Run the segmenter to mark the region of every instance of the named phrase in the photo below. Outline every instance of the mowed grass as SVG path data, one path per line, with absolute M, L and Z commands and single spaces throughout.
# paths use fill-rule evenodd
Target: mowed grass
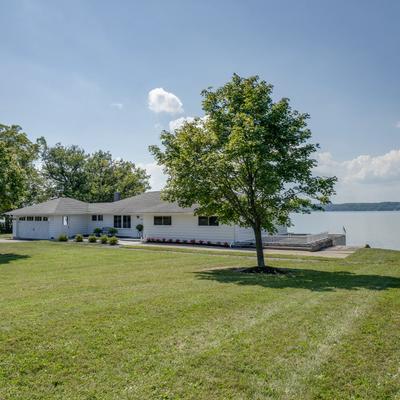
M 343 260 L 292 259 L 288 260 L 271 259 L 268 264 L 292 270 L 287 276 L 261 276 L 239 273 L 234 268 L 254 265 L 255 258 L 225 254 L 187 253 L 122 249 L 81 244 L 40 242 L 22 243 L 0 243 L 0 399 L 310 399 L 400 399 L 400 251 L 362 250 Z

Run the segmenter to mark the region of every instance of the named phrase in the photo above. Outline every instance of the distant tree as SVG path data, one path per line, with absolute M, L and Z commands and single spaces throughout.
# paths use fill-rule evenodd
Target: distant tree
M 35 161 L 38 156 L 38 149 L 37 145 L 31 142 L 23 131 L 20 126 L 16 125 L 9 126 L 0 124 L 0 214 L 30 203 L 33 195 L 31 190 L 34 182 L 39 182 L 39 178 L 35 166 Z M 39 187 L 36 191 L 39 192 Z
M 205 118 L 186 123 L 174 132 L 163 131 L 161 135 L 162 149 L 157 146 L 150 146 L 150 150 L 168 175 L 167 184 L 163 195 L 166 200 L 178 202 L 180 206 L 187 207 L 197 205 L 197 215 L 218 216 L 220 222 L 253 228 L 259 267 L 265 268 L 262 239 L 262 229 L 274 234 L 277 225 L 289 225 L 291 212 L 307 212 L 318 207 L 313 200 L 325 205 L 334 191 L 335 176 L 326 178 L 314 176 L 312 172 L 317 163 L 311 156 L 319 146 L 310 142 L 311 132 L 305 123 L 309 116 L 292 110 L 286 97 L 274 103 L 271 96 L 273 87 L 257 77 L 243 78 L 235 74 L 230 82 L 214 91 L 210 88 L 202 92 Z
M 75 145 L 71 146 L 63 146 L 59 143 L 52 147 L 49 147 L 45 139 L 42 136 L 37 142 L 40 147 L 42 166 L 41 172 L 46 184 L 46 191 L 49 196 L 53 197 L 66 196 L 84 201 L 88 198 L 89 186 L 87 178 L 86 165 L 88 155 L 79 147 Z
M 105 202 L 113 200 L 113 193 L 120 192 L 122 198 L 140 194 L 149 188 L 149 177 L 144 169 L 138 167 L 132 162 L 113 159 L 111 153 L 103 151 L 98 151 L 90 155 L 78 146 L 64 146 L 59 143 L 52 147 L 48 146 L 44 138 L 40 138 L 38 142 L 40 146 L 42 159 L 42 175 L 46 181 L 47 193 L 52 196 L 64 196 L 90 202 Z
M 144 169 L 138 167 L 132 162 L 121 160 L 117 160 L 113 159 L 111 153 L 102 151 L 98 151 L 88 157 L 85 170 L 86 170 L 89 188 L 88 201 L 97 202 L 103 202 L 112 201 L 115 192 L 119 192 L 122 198 L 133 196 L 142 193 L 150 188 L 149 183 L 149 177 Z

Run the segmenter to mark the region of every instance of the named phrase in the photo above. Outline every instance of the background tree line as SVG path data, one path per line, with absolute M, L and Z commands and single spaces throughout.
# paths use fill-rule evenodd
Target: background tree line
M 120 192 L 122 198 L 136 195 L 142 193 L 150 188 L 149 177 L 144 169 L 137 166 L 132 162 L 113 158 L 110 152 L 101 150 L 90 154 L 77 145 L 65 146 L 60 143 L 50 147 L 42 136 L 34 144 L 17 124 L 9 126 L 0 124 L 0 215 L 7 211 L 60 196 L 69 197 L 88 202 L 105 202 L 112 201 L 114 192 Z

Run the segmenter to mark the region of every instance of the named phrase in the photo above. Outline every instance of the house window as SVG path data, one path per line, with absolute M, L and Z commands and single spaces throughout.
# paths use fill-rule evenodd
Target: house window
M 19 220 L 21 221 L 25 221 L 25 217 L 20 217 Z
M 214 216 L 209 217 L 203 216 L 199 216 L 198 219 L 198 225 L 201 226 L 219 226 L 219 224 L 218 217 Z
M 92 215 L 92 221 L 97 221 L 97 215 Z
M 48 221 L 48 217 L 43 217 L 43 221 Z
M 63 226 L 68 226 L 68 216 L 63 216 L 62 218 L 62 222 Z
M 35 219 L 35 221 L 42 221 L 42 217 L 38 216 L 36 216 Z
M 154 225 L 170 225 L 172 224 L 172 220 L 171 216 L 154 216 Z
M 98 221 L 103 221 L 103 215 L 98 215 L 97 218 Z
M 124 215 L 123 218 L 123 228 L 131 228 L 131 216 L 128 216 Z
M 114 228 L 121 228 L 122 217 L 119 215 L 114 215 Z
M 28 216 L 27 219 L 27 221 L 33 221 L 34 220 L 33 216 Z

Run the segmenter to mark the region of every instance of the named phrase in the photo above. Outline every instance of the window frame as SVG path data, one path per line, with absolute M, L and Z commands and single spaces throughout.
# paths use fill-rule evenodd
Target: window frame
M 171 226 L 172 224 L 172 216 L 156 216 L 156 214 L 153 218 L 153 225 L 158 226 Z M 158 221 L 156 224 L 156 220 L 158 220 Z M 161 222 L 161 223 L 157 223 L 159 222 Z
M 24 216 L 20 217 L 19 216 L 19 221 L 25 221 L 26 219 L 26 217 Z
M 122 227 L 122 216 L 120 215 L 114 215 L 113 222 L 113 227 L 119 229 L 123 228 Z
M 101 214 L 99 215 L 97 215 L 97 221 L 103 221 L 103 215 Z
M 32 222 L 30 221 L 34 221 L 34 217 L 32 216 L 28 216 L 27 215 L 26 220 Z
M 64 215 L 63 217 L 62 215 L 62 225 L 64 226 L 68 226 L 69 224 L 69 216 Z
M 122 222 L 122 227 L 125 229 L 131 229 L 131 216 L 129 215 L 123 215 Z
M 198 226 L 215 226 L 213 227 L 219 226 L 218 216 L 198 216 Z M 200 222 L 201 221 L 203 222 Z
M 34 220 L 36 221 L 34 222 L 41 222 L 42 221 L 42 217 L 40 216 L 35 216 Z
M 92 221 L 97 221 L 97 217 L 99 216 L 96 215 L 92 215 L 91 218 Z
M 49 221 L 48 220 L 48 218 L 49 217 L 45 216 L 41 219 L 45 222 Z

